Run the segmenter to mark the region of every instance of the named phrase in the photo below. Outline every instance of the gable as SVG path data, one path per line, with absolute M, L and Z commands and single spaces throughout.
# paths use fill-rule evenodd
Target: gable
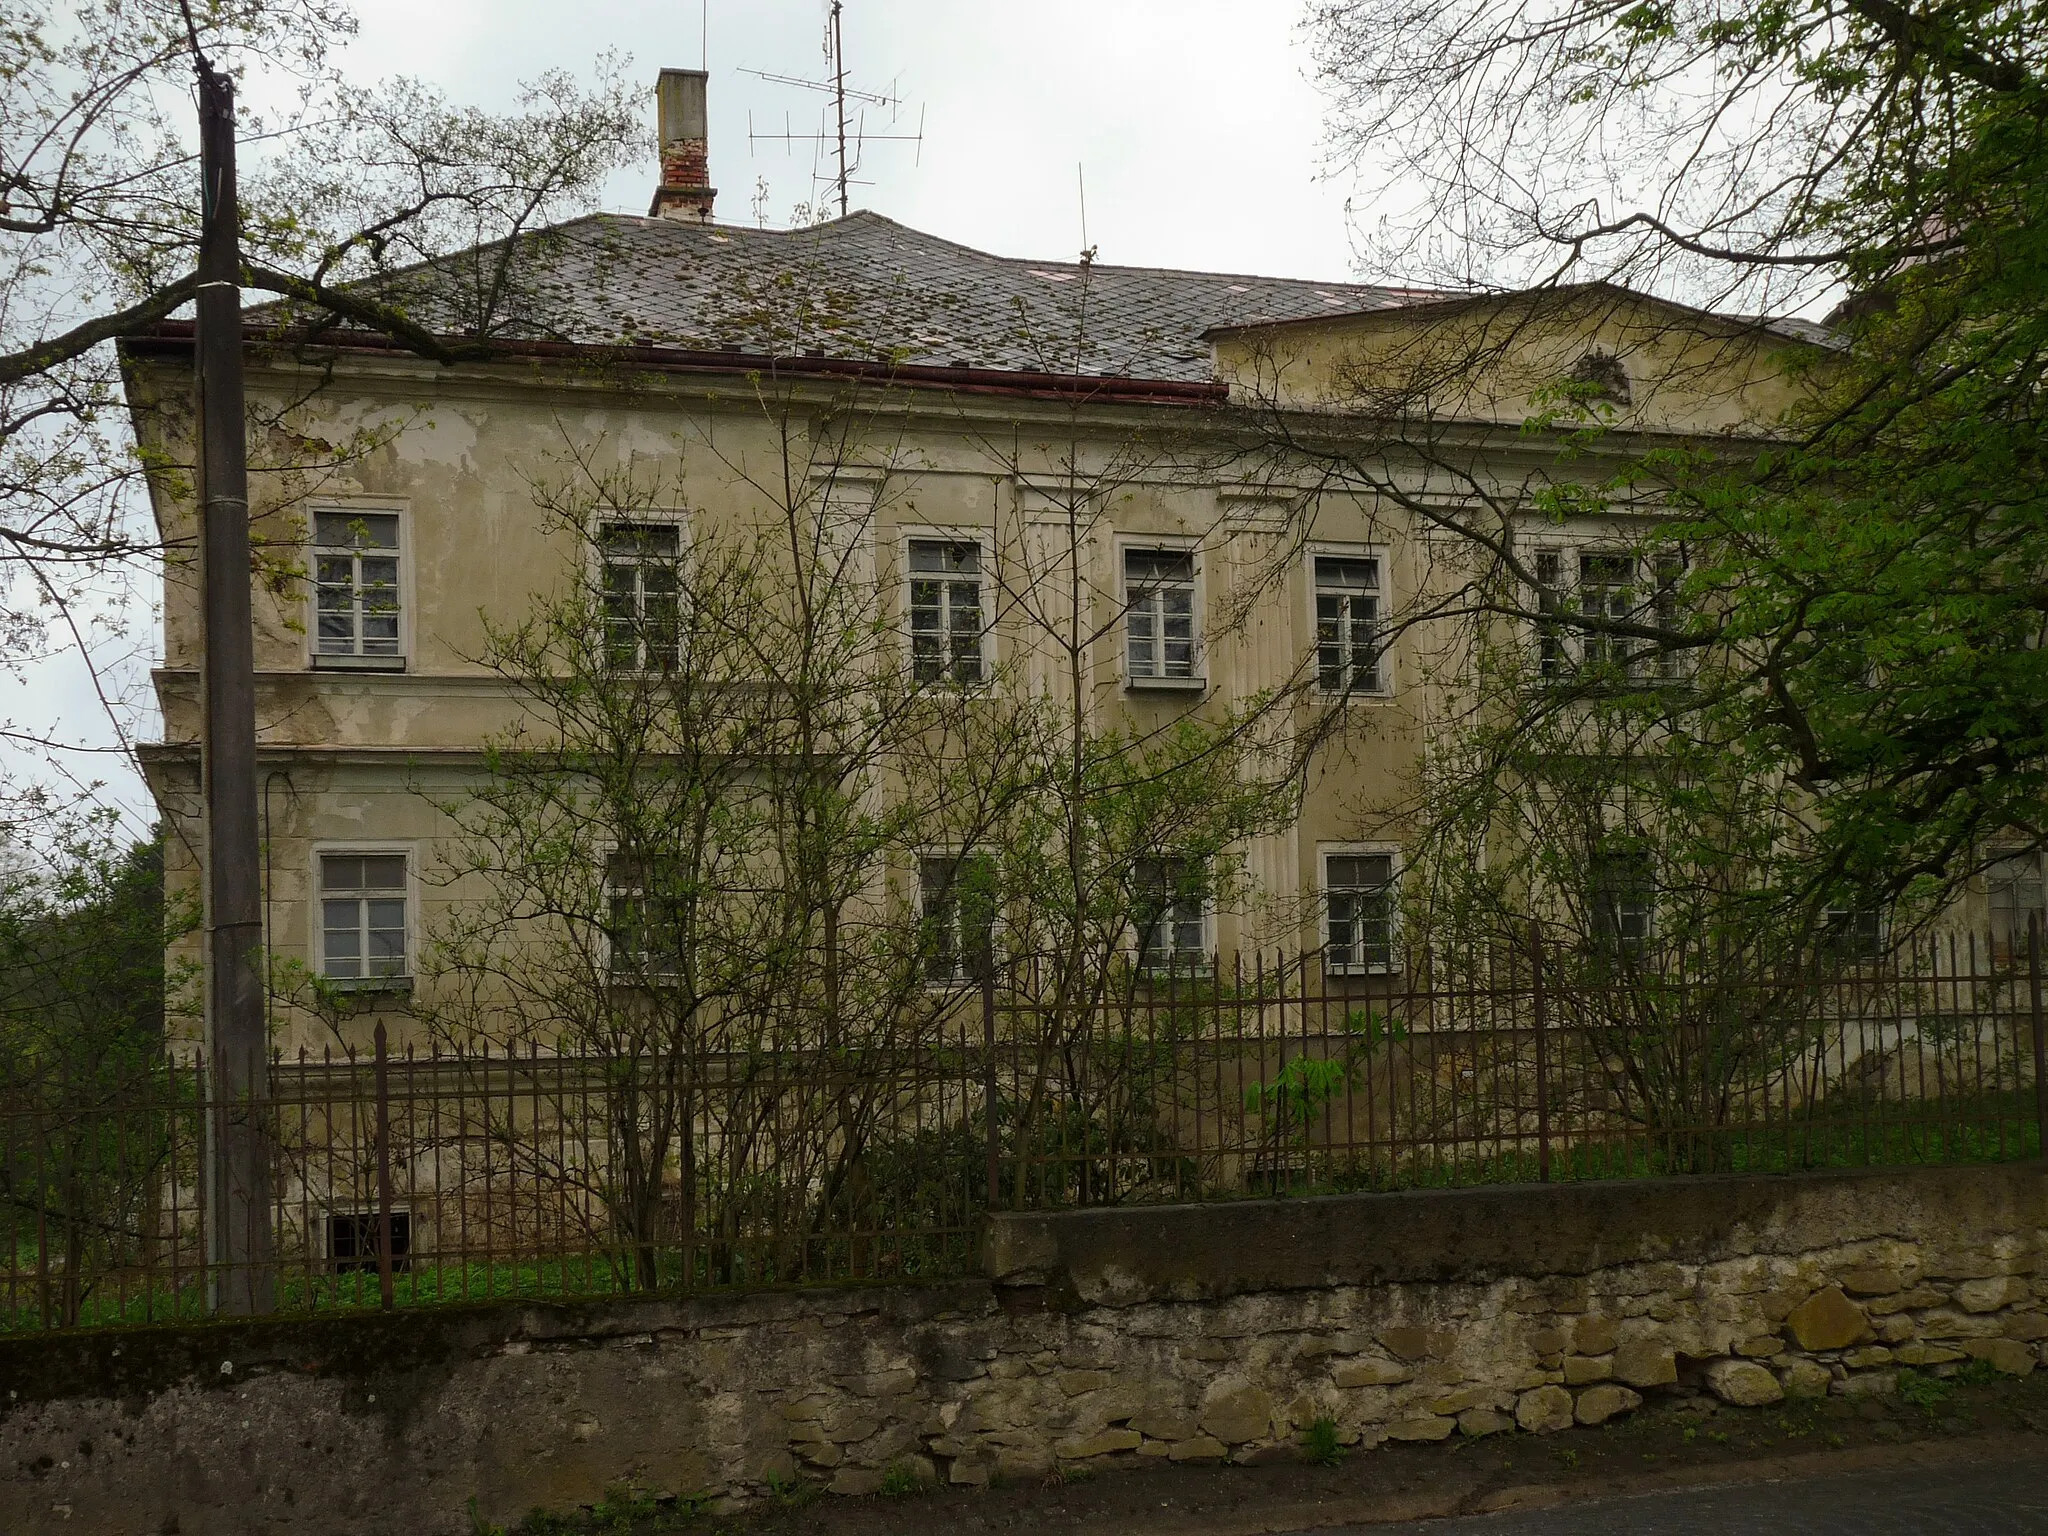
M 1519 426 L 1542 412 L 1584 410 L 1616 429 L 1682 435 L 1768 435 L 1801 395 L 1805 376 L 1832 354 L 1818 340 L 1781 328 L 1718 316 L 1604 284 L 1576 288 L 1456 300 L 1276 324 L 1223 327 L 1209 331 L 1218 373 L 1237 403 L 1289 409 L 1360 413 L 1381 418 Z

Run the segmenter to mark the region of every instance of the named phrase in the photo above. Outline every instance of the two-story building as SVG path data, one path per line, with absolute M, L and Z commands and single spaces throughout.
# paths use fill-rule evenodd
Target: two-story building
M 1259 828 L 1231 852 L 1239 879 L 1183 891 L 1163 847 L 1132 888 L 1159 888 L 1134 942 L 1154 960 L 1265 946 L 1321 950 L 1331 974 L 1372 974 L 1394 964 L 1403 827 L 1390 815 L 1419 758 L 1448 665 L 1417 623 L 1450 560 L 1435 511 L 1491 500 L 1507 507 L 1561 473 L 1588 476 L 1652 443 L 1761 434 L 1789 398 L 1779 358 L 1804 337 L 1602 289 L 1517 299 L 989 255 L 863 212 L 807 228 L 771 230 L 713 220 L 699 75 L 664 74 L 664 176 L 648 217 L 595 215 L 551 231 L 526 280 L 479 319 L 462 259 L 414 274 L 420 314 L 452 334 L 487 332 L 489 355 L 444 367 L 368 334 L 250 328 L 256 615 L 266 942 L 274 960 L 368 992 L 368 1008 L 400 1015 L 432 934 L 464 899 L 450 809 L 487 772 L 483 745 L 516 727 L 528 702 L 491 661 L 496 632 L 588 574 L 621 615 L 644 623 L 694 538 L 812 513 L 851 530 L 839 577 L 869 589 L 897 661 L 916 681 L 1027 691 L 1141 735 L 1260 706 L 1287 713 L 1286 746 L 1313 743 L 1283 826 Z M 159 693 L 165 733 L 144 764 L 169 826 L 168 881 L 199 886 L 200 600 L 192 564 L 168 564 Z M 125 353 L 139 424 L 174 463 L 189 432 L 191 330 L 170 323 Z M 1523 426 L 1533 393 L 1573 377 L 1596 384 L 1614 406 L 1611 429 L 1575 470 Z M 1646 590 L 1601 527 L 1547 523 L 1537 553 L 1561 589 Z M 155 480 L 155 512 L 173 550 L 191 549 L 191 489 L 168 474 Z M 563 477 L 640 492 L 590 499 L 588 540 L 563 525 Z M 945 899 L 943 829 L 929 874 L 908 849 L 902 874 L 912 904 Z M 313 1015 L 280 1000 L 281 1045 L 330 1039 Z

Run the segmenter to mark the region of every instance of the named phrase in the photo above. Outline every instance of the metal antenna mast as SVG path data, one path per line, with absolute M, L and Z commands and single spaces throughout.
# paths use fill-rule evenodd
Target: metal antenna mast
M 846 140 L 846 94 L 842 26 L 842 0 L 832 0 L 829 17 L 830 47 L 834 72 L 834 94 L 837 124 L 838 199 L 842 218 L 848 214 L 848 170 Z
M 830 182 L 842 218 L 850 211 L 850 187 L 856 183 L 861 153 L 867 142 L 906 142 L 918 145 L 920 161 L 923 132 L 922 108 L 917 133 L 867 133 L 862 114 L 849 123 L 849 102 L 888 108 L 893 122 L 903 103 L 892 87 L 886 94 L 848 87 L 843 42 L 843 0 L 830 0 L 824 46 L 830 65 L 830 80 L 818 81 L 747 68 L 739 71 L 770 82 L 828 94 L 832 99 L 832 114 L 819 134 L 796 134 L 786 126 L 782 133 L 756 132 L 749 112 L 749 150 L 758 142 L 811 143 L 815 149 L 829 147 L 835 156 L 836 172 Z

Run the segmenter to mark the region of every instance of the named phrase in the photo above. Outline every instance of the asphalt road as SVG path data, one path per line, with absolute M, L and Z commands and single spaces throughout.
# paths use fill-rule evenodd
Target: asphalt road
M 1839 1474 L 1811 1479 L 1717 1486 L 1569 1505 L 1544 1510 L 1400 1524 L 1325 1528 L 1312 1536 L 1624 1536 L 1719 1536 L 1758 1531 L 1773 1536 L 1908 1536 L 2048 1536 L 2048 1457 L 2022 1461 L 1885 1472 Z

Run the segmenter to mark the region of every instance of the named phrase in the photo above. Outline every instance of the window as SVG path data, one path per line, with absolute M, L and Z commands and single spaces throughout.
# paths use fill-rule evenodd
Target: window
M 1830 907 L 1823 912 L 1821 936 L 1822 949 L 1832 958 L 1844 961 L 1867 961 L 1879 958 L 1883 950 L 1883 927 L 1879 911 L 1873 907 Z
M 982 579 L 979 543 L 916 539 L 909 544 L 909 604 L 913 679 L 923 683 L 973 684 L 984 680 Z
M 2041 926 L 2043 946 L 2048 946 L 2048 892 L 2045 893 L 2041 856 L 2033 853 L 2006 857 L 1989 866 L 1987 878 L 1994 958 L 1999 963 L 2022 961 L 2029 955 L 2029 925 Z
M 1579 664 L 1612 677 L 1669 679 L 1679 674 L 1682 654 L 1644 640 L 1587 628 L 1572 618 L 1640 623 L 1675 632 L 1682 617 L 1679 600 L 1685 562 L 1677 553 L 1661 553 L 1648 560 L 1613 551 L 1571 551 L 1539 550 L 1535 556 L 1538 668 L 1547 680 L 1570 676 Z
M 403 977 L 408 975 L 406 857 L 401 853 L 331 853 L 320 856 L 322 974 L 332 980 L 361 981 Z
M 1340 695 L 1380 692 L 1382 684 L 1378 646 L 1379 600 L 1379 562 L 1376 558 L 1317 556 L 1314 560 L 1316 634 L 1318 687 L 1327 694 Z
M 1393 968 L 1394 871 L 1392 854 L 1325 854 L 1324 886 L 1328 928 L 1324 961 L 1326 969 L 1334 973 L 1385 973 Z
M 1651 617 L 1657 628 L 1668 634 L 1676 634 L 1681 627 L 1680 585 L 1684 578 L 1685 561 L 1677 554 L 1661 554 L 1654 560 L 1655 578 L 1650 600 Z M 1666 647 L 1657 647 L 1649 658 L 1652 671 L 1657 678 L 1668 679 L 1678 677 L 1683 669 L 1687 653 Z
M 679 598 L 680 528 L 672 523 L 647 524 L 615 523 L 603 525 L 599 537 L 602 594 L 608 658 L 615 668 L 653 672 L 671 671 L 679 661 Z
M 919 930 L 921 963 L 926 980 L 940 985 L 979 979 L 987 975 L 994 961 L 994 929 L 997 904 L 994 861 L 985 854 L 925 855 L 919 859 Z
M 1632 556 L 1609 554 L 1581 554 L 1578 563 L 1578 609 L 1585 619 L 1629 621 L 1634 615 L 1636 562 Z M 1630 658 L 1630 643 L 1625 637 L 1590 629 L 1583 632 L 1581 640 L 1581 660 L 1588 668 L 1605 668 L 1626 673 Z
M 1654 868 L 1648 852 L 1630 851 L 1598 851 L 1592 858 L 1589 871 L 1591 927 L 1595 941 L 1605 947 L 1634 951 L 1641 949 L 1652 935 L 1655 891 Z
M 1155 549 L 1129 549 L 1124 556 L 1127 615 L 1127 679 L 1130 683 L 1200 681 L 1196 671 L 1195 596 L 1195 565 L 1193 552 Z
M 1566 610 L 1562 553 L 1552 550 L 1538 552 L 1536 559 L 1538 622 L 1539 671 L 1545 679 L 1557 679 L 1569 670 L 1568 654 L 1562 617 Z
M 326 510 L 315 512 L 316 657 L 402 660 L 399 575 L 399 516 L 394 512 Z
M 333 1270 L 338 1273 L 378 1272 L 381 1223 L 379 1212 L 332 1213 L 327 1220 L 330 1258 Z M 391 1243 L 391 1267 L 394 1272 L 410 1271 L 410 1212 L 394 1210 L 389 1215 Z
M 1134 873 L 1135 918 L 1139 945 L 1139 964 L 1145 970 L 1189 972 L 1206 969 L 1209 961 L 1203 870 L 1197 861 L 1175 857 L 1138 860 Z
M 614 853 L 606 859 L 606 934 L 610 970 L 615 977 L 646 979 L 681 976 L 689 913 L 687 898 L 678 888 L 677 870 L 666 861 L 649 862 Z

